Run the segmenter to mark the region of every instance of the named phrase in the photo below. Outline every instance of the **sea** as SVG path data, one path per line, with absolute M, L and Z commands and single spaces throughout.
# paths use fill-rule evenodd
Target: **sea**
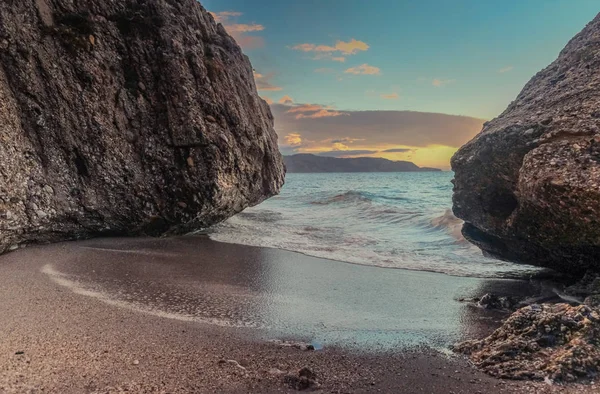
M 222 242 L 289 250 L 312 256 L 356 264 L 389 268 L 436 272 L 457 276 L 489 278 L 528 278 L 541 272 L 536 267 L 511 263 L 485 257 L 479 249 L 465 240 L 461 233 L 462 222 L 451 213 L 453 172 L 404 172 L 400 173 L 326 173 L 288 174 L 280 195 L 271 198 L 256 207 L 249 208 L 226 221 L 208 230 L 211 239 Z

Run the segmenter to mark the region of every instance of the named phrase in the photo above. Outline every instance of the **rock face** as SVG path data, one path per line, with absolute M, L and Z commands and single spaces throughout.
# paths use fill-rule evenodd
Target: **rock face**
M 489 254 L 503 259 L 548 267 L 567 273 L 578 274 L 588 269 L 600 270 L 600 16 L 597 16 L 585 29 L 569 42 L 556 61 L 539 73 L 527 84 L 514 102 L 497 118 L 485 124 L 482 132 L 458 151 L 452 159 L 452 166 L 455 172 L 454 213 L 466 222 L 463 228 L 464 236 Z
M 235 42 L 195 0 L 5 0 L 0 3 L 0 252 L 24 243 L 45 242 L 107 234 L 115 235 L 158 234 L 184 232 L 218 222 L 278 192 L 285 178 L 269 107 L 257 94 L 250 63 Z

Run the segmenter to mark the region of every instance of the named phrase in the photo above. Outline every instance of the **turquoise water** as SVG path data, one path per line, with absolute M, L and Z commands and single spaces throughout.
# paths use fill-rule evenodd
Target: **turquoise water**
M 421 173 L 354 173 L 332 174 L 288 174 L 281 194 L 268 200 L 256 207 L 250 208 L 210 230 L 209 236 L 217 241 L 275 248 L 300 252 L 308 255 L 357 264 L 437 272 L 460 276 L 493 277 L 525 277 L 536 271 L 535 267 L 514 264 L 484 257 L 479 249 L 465 241 L 460 232 L 462 222 L 451 214 L 452 172 L 426 172 Z

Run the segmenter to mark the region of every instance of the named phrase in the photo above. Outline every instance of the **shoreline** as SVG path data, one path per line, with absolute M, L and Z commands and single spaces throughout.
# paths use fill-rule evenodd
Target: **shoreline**
M 245 315 L 264 300 L 259 294 L 274 292 L 266 304 L 271 308 L 263 317 L 274 311 L 282 312 L 274 305 L 290 291 L 288 282 L 278 282 L 277 271 L 255 271 L 257 281 L 244 284 L 243 272 L 231 282 L 223 273 L 240 268 L 234 264 L 239 258 L 252 268 L 278 266 L 291 267 L 302 265 L 293 280 L 302 282 L 305 275 L 311 282 L 327 271 L 314 273 L 315 261 L 322 264 L 322 260 L 291 252 L 269 251 L 261 248 L 218 243 L 210 240 L 172 238 L 168 239 L 101 239 L 42 246 L 33 246 L 0 257 L 0 275 L 5 278 L 0 289 L 0 325 L 3 334 L 0 340 L 0 392 L 20 392 L 44 388 L 46 392 L 116 392 L 127 387 L 134 392 L 295 392 L 285 380 L 285 375 L 306 366 L 315 372 L 322 392 L 408 392 L 421 390 L 432 393 L 515 392 L 578 392 L 591 386 L 548 386 L 542 383 L 500 381 L 475 370 L 461 357 L 447 358 L 426 347 L 394 346 L 373 351 L 374 347 L 369 341 L 346 347 L 326 341 L 323 350 L 307 351 L 271 343 L 268 339 L 287 339 L 285 335 L 273 336 L 262 331 L 167 319 L 105 302 L 73 291 L 52 281 L 40 270 L 47 264 L 57 264 L 57 269 L 80 280 L 93 279 L 88 283 L 114 284 L 116 290 L 121 289 L 116 281 L 123 279 L 145 298 L 155 294 L 152 284 L 161 292 L 175 288 L 194 292 L 203 287 L 206 291 L 197 294 L 213 297 L 213 303 L 203 304 L 208 308 L 215 305 L 235 318 Z M 114 247 L 136 246 L 120 258 L 87 247 L 109 244 Z M 465 327 L 478 321 L 476 332 L 491 328 L 488 317 L 482 320 L 467 319 Z M 379 269 L 345 265 L 362 271 L 363 278 L 373 272 L 392 274 Z M 409 275 L 411 280 L 419 276 L 433 285 L 432 276 L 441 276 L 446 281 L 453 280 L 442 274 Z M 165 241 L 184 253 L 170 257 L 164 247 Z M 310 308 L 288 316 L 280 316 L 281 321 L 300 319 Z M 86 261 L 53 261 L 70 256 L 86 257 Z M 197 252 L 190 263 L 183 259 L 192 249 Z M 270 274 L 271 281 L 259 281 L 259 276 Z M 413 321 L 392 336 L 412 328 Z M 341 274 L 344 281 L 344 268 L 332 263 Z M 203 280 L 190 281 L 189 276 L 199 275 Z M 322 296 L 333 297 L 332 293 L 320 289 Z M 444 300 L 439 299 L 441 309 L 447 308 Z M 236 310 L 227 308 L 242 306 L 238 317 Z M 301 291 L 305 293 L 317 290 L 308 288 Z M 161 249 L 163 255 L 151 254 Z M 343 320 L 350 326 L 359 324 Z M 465 283 L 475 280 L 463 277 Z M 383 286 L 385 281 L 371 284 Z M 406 305 L 417 302 L 411 298 Z
M 497 280 L 522 280 L 531 279 L 535 280 L 556 279 L 560 279 L 559 275 L 552 272 L 541 272 L 530 274 L 527 278 L 515 274 L 515 276 L 500 276 L 496 277 L 486 276 L 465 275 L 453 274 L 446 272 L 438 271 L 431 269 L 421 269 L 367 264 L 320 256 L 308 254 L 308 253 L 291 249 L 281 248 L 270 246 L 255 245 L 217 240 L 211 238 L 209 233 L 199 233 L 191 233 L 189 236 L 202 237 L 206 237 L 213 242 L 226 244 L 237 245 L 256 248 L 262 248 L 282 251 L 292 253 L 296 253 L 310 258 L 314 258 L 334 262 L 374 268 L 394 270 L 399 270 L 417 272 L 424 272 L 462 278 L 490 279 Z M 540 267 L 530 266 L 533 268 L 538 268 Z

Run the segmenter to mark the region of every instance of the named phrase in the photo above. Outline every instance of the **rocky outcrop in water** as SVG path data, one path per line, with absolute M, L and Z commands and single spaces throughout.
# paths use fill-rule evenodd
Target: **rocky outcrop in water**
M 222 220 L 278 192 L 283 182 L 284 172 L 269 107 L 257 94 L 250 63 L 235 42 L 195 0 L 4 0 L 0 7 L 0 252 L 24 243 L 45 242 L 107 234 L 120 235 L 179 233 L 203 227 Z
M 489 254 L 503 259 L 548 267 L 570 274 L 580 274 L 589 269 L 600 270 L 600 18 L 598 15 L 585 29 L 569 42 L 556 61 L 539 73 L 527 84 L 514 102 L 497 118 L 485 124 L 482 132 L 458 151 L 452 159 L 452 166 L 455 172 L 454 213 L 466 222 L 463 228 L 464 236 Z

